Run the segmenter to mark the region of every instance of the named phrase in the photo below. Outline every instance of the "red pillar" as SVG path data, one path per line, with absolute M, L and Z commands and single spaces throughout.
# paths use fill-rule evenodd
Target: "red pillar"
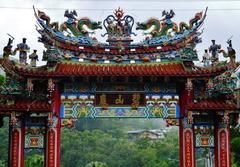
M 180 167 L 195 167 L 196 165 L 195 159 L 194 142 L 194 136 L 193 125 L 188 123 L 187 118 L 187 114 L 186 107 L 187 103 L 189 103 L 194 92 L 186 90 L 185 87 L 181 89 L 180 98 L 180 113 L 181 117 L 179 121 L 179 129 L 180 155 Z
M 10 124 L 12 125 L 11 127 L 11 131 L 10 136 L 11 134 L 10 141 L 10 166 L 13 167 L 24 167 L 24 142 L 25 130 L 23 124 L 22 126 L 23 121 L 19 120 L 21 118 L 17 119 L 14 115 L 14 117 L 11 117 L 11 121 Z M 13 123 L 12 121 L 13 119 L 14 121 Z
M 224 124 L 220 123 L 215 125 L 215 167 L 231 167 L 231 160 L 230 143 L 230 129 L 228 124 Z
M 57 87 L 52 94 L 52 99 L 51 103 L 52 107 L 52 113 L 49 114 L 48 121 L 48 125 L 46 139 L 46 151 L 45 166 L 48 167 L 60 167 L 60 135 L 61 121 L 59 117 L 60 111 L 60 93 Z

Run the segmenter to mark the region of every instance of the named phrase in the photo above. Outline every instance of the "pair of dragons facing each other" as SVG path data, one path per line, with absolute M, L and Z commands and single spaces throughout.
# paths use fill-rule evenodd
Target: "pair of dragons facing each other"
M 162 15 L 163 19 L 151 18 L 146 21 L 141 23 L 137 21 L 136 30 L 140 30 L 149 31 L 149 32 L 144 34 L 148 34 L 152 37 L 158 37 L 166 35 L 168 35 L 172 32 L 178 33 L 182 33 L 184 30 L 188 30 L 193 29 L 194 25 L 198 25 L 199 23 L 203 18 L 203 12 L 196 13 L 194 18 L 191 19 L 188 24 L 184 22 L 180 22 L 179 25 L 171 20 L 174 16 L 175 14 L 172 9 L 170 12 L 163 11 Z M 51 22 L 51 21 L 50 17 L 43 12 L 39 10 L 38 9 L 37 16 L 37 17 L 44 21 L 48 27 L 57 31 L 64 32 L 72 33 L 75 37 L 84 36 L 90 36 L 88 35 L 92 32 L 89 32 L 98 29 L 102 29 L 102 22 L 97 22 L 93 21 L 86 17 L 81 18 L 77 20 L 77 14 L 75 10 L 71 11 L 66 10 L 64 16 L 68 18 L 68 20 L 63 23 L 59 26 L 59 22 Z

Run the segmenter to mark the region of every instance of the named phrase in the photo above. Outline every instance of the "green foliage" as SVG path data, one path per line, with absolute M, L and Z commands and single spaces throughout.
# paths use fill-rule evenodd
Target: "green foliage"
M 8 129 L 9 123 L 8 125 L 9 120 L 8 118 L 4 118 L 4 126 L 0 128 L 0 136 L 1 140 L 0 145 L 0 167 L 5 167 L 7 166 L 8 154 L 8 149 L 9 137 L 8 133 L 9 135 L 9 127 Z
M 105 164 L 107 163 L 97 162 L 92 162 L 88 164 L 84 167 L 109 167 Z
M 179 161 L 169 161 L 168 158 L 178 159 L 179 154 L 178 141 L 178 136 L 176 131 L 170 132 L 164 140 L 159 140 L 153 141 L 145 139 L 140 139 L 136 141 L 130 141 L 126 135 L 126 134 L 122 132 L 119 134 L 112 133 L 112 131 L 108 132 L 104 132 L 103 130 L 91 130 L 79 131 L 76 129 L 62 129 L 61 154 L 61 160 L 62 166 L 67 167 L 85 167 L 93 162 L 101 162 L 106 165 L 110 167 L 126 167 L 124 166 L 133 167 L 160 167 L 164 166 L 169 167 L 175 167 L 179 166 Z
M 6 162 L 2 160 L 0 160 L 0 167 L 7 167 Z
M 0 86 L 4 83 L 5 79 L 5 77 L 1 75 L 0 76 Z
M 240 148 L 240 128 L 232 128 L 231 131 L 231 146 L 232 166 L 235 167 L 239 167 L 240 165 L 240 150 L 239 152 Z
M 238 137 L 234 138 L 231 142 L 231 146 L 233 147 L 231 147 L 232 151 L 232 159 L 233 165 L 238 166 L 240 166 L 240 137 Z
M 35 154 L 33 155 L 32 155 L 26 158 L 25 161 L 25 167 L 43 167 L 44 165 L 44 157 L 41 155 Z

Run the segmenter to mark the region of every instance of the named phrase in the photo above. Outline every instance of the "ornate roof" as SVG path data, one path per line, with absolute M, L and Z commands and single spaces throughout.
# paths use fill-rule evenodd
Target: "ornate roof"
M 22 98 L 24 99 L 15 99 L 15 101 L 11 103 L 7 104 L 9 103 L 1 104 L 0 102 L 0 112 L 2 111 L 6 112 L 11 111 L 21 112 L 19 111 L 29 112 L 35 111 L 33 112 L 50 112 L 50 105 L 47 101 L 39 100 L 32 100 L 26 99 Z
M 209 94 L 210 93 L 215 93 L 217 92 L 223 94 L 230 94 L 236 92 L 237 89 L 239 89 L 240 77 L 239 67 L 237 68 L 231 68 L 227 70 L 223 73 L 220 75 L 216 76 L 213 80 L 209 80 L 208 87 Z
M 166 61 L 173 60 L 188 61 L 199 60 L 195 48 L 197 43 L 201 42 L 199 30 L 206 16 L 206 11 L 197 13 L 195 15 L 188 23 L 183 22 L 177 23 L 172 20 L 175 14 L 172 10 L 169 12 L 163 11 L 161 19 L 151 18 L 144 22 L 138 22 L 136 25 L 136 30 L 143 30 L 145 39 L 142 42 L 134 43 L 131 37 L 136 34 L 133 29 L 135 26 L 135 22 L 133 17 L 129 15 L 125 15 L 122 9 L 118 8 L 113 15 L 107 16 L 103 23 L 94 21 L 88 18 L 84 17 L 77 18 L 77 14 L 76 11 L 66 11 L 64 15 L 67 19 L 64 23 L 52 22 L 50 17 L 42 11 L 36 10 L 34 9 L 36 18 L 38 23 L 37 30 L 41 36 L 38 40 L 43 43 L 46 48 L 43 55 L 45 61 L 78 60 L 94 60 L 97 62 L 108 60 L 112 63 L 125 63 L 133 60 L 141 62 L 148 58 L 150 62 L 154 62 L 157 60 Z M 89 30 L 101 29 L 103 27 L 107 30 L 102 36 L 107 36 L 107 43 L 99 42 L 95 37 L 91 37 L 91 32 Z M 88 27 L 88 30 L 83 26 Z
M 63 77 L 76 76 L 74 77 L 81 76 L 170 76 L 183 77 L 181 76 L 188 77 L 203 77 L 216 76 L 222 73 L 228 69 L 226 65 L 217 66 L 208 68 L 201 68 L 189 67 L 182 62 L 177 61 L 169 62 L 163 63 L 165 62 L 157 63 L 145 63 L 121 64 L 95 63 L 91 63 L 67 62 L 58 62 L 53 68 L 49 68 L 45 66 L 34 68 L 28 68 L 28 66 L 20 66 L 16 65 L 11 61 L 7 60 L 7 61 L 2 62 L 2 66 L 9 71 L 12 71 L 12 73 L 16 73 L 24 77 Z
M 200 100 L 195 103 L 192 103 L 188 104 L 187 109 L 190 110 L 237 110 L 237 105 L 233 103 L 228 104 L 224 101 L 218 99 L 216 100 L 211 100 L 207 99 L 209 100 Z

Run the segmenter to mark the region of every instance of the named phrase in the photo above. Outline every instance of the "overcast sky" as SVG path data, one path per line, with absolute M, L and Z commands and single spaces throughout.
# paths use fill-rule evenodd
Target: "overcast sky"
M 203 26 L 204 32 L 202 35 L 203 43 L 198 44 L 197 48 L 200 58 L 202 55 L 204 49 L 209 47 L 211 43 L 211 39 L 215 39 L 217 44 L 221 44 L 223 48 L 227 47 L 226 40 L 233 35 L 233 46 L 239 54 L 240 52 L 240 29 L 239 31 L 240 23 L 240 0 L 231 1 L 217 0 L 212 1 L 208 0 L 203 1 L 195 0 L 188 0 L 182 1 L 172 0 L 124 0 L 120 1 L 116 0 L 107 0 L 103 1 L 97 0 L 88 1 L 78 0 L 13 0 L 1 0 L 0 3 L 0 51 L 0 56 L 2 53 L 2 48 L 7 44 L 8 38 L 7 33 L 8 33 L 15 37 L 14 43 L 14 47 L 21 42 L 23 37 L 27 37 L 27 44 L 31 47 L 31 53 L 33 49 L 37 49 L 41 60 L 43 44 L 37 42 L 39 35 L 35 29 L 36 21 L 32 8 L 32 6 L 43 11 L 49 15 L 53 21 L 59 21 L 60 24 L 67 19 L 63 17 L 65 9 L 75 9 L 77 12 L 79 17 L 87 16 L 96 21 L 103 21 L 108 15 L 113 13 L 114 9 L 118 8 L 119 6 L 124 9 L 125 14 L 132 15 L 137 23 L 152 17 L 156 17 L 161 18 L 162 10 L 167 9 L 165 10 L 173 9 L 176 14 L 173 20 L 177 22 L 184 21 L 188 22 L 194 15 L 197 12 L 204 10 L 208 6 L 209 10 L 208 11 L 207 17 Z M 97 32 L 97 37 L 99 41 L 106 41 L 100 35 L 104 33 L 104 29 Z M 140 41 L 142 38 L 141 31 L 133 30 L 139 35 L 135 37 L 135 41 Z M 237 60 L 240 61 L 240 59 L 237 53 Z M 44 62 L 39 62 L 38 65 L 44 64 Z

